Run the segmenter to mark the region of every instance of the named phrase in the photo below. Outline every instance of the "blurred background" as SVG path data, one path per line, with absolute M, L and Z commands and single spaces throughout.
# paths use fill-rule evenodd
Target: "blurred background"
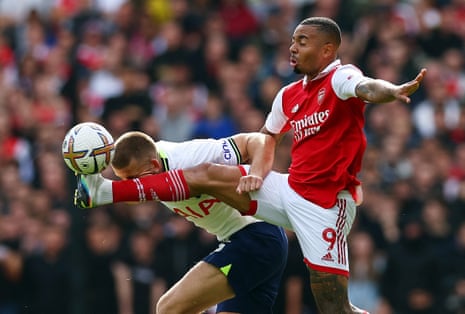
M 349 239 L 351 272 L 349 291 L 352 302 L 374 314 L 412 314 L 465 313 L 465 1 L 461 0 L 313 0 L 0 0 L 0 314 L 149 314 L 154 300 L 184 274 L 192 265 L 216 246 L 216 239 L 156 203 L 133 205 L 120 204 L 89 210 L 76 209 L 72 203 L 75 178 L 61 158 L 61 144 L 67 130 L 78 122 L 91 121 L 102 123 L 116 138 L 127 130 L 143 130 L 158 140 L 182 141 L 202 137 L 223 137 L 239 132 L 258 131 L 263 124 L 275 93 L 284 85 L 296 79 L 288 63 L 291 33 L 299 21 L 307 16 L 326 16 L 335 19 L 343 29 L 343 43 L 339 54 L 343 62 L 357 64 L 366 75 L 399 83 L 413 79 L 421 67 L 429 68 L 424 83 L 408 105 L 397 102 L 367 106 L 366 131 L 369 143 L 360 177 L 364 184 L 365 202 L 361 205 Z M 295 237 L 289 232 L 290 256 L 275 309 L 276 314 L 317 314 L 308 285 L 308 277 Z M 275 171 L 286 172 L 289 164 L 289 139 L 285 139 L 276 153 Z

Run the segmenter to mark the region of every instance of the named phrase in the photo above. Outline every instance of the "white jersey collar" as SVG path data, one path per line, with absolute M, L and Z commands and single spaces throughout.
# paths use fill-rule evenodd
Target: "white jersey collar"
M 314 78 L 311 80 L 313 81 L 321 78 L 327 75 L 336 67 L 341 65 L 341 63 L 340 59 L 336 59 L 331 63 L 324 69 Z M 304 88 L 307 84 L 308 82 L 308 77 L 306 74 L 303 80 L 303 84 Z
M 170 169 L 169 165 L 168 156 L 165 151 L 161 149 L 157 143 L 155 143 L 155 146 L 161 162 L 162 163 L 163 171 L 169 171 Z

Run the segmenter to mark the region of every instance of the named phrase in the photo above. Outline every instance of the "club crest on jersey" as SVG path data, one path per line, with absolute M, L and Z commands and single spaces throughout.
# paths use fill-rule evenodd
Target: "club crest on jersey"
M 317 102 L 318 100 L 318 105 L 321 105 L 324 99 L 325 95 L 325 88 L 323 88 L 318 91 Z

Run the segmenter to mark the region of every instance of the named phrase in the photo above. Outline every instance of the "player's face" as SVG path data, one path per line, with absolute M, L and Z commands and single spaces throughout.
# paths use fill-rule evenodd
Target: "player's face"
M 299 25 L 295 30 L 292 38 L 292 42 L 290 48 L 290 64 L 294 69 L 294 73 L 305 74 L 311 78 L 315 77 L 327 64 L 325 53 L 325 47 L 328 43 L 323 33 L 319 32 L 315 26 L 311 25 Z
M 137 162 L 133 158 L 128 166 L 123 168 L 118 169 L 113 166 L 113 170 L 116 176 L 122 179 L 130 179 L 139 178 L 144 176 L 158 173 L 160 168 L 158 166 L 156 160 L 144 163 Z

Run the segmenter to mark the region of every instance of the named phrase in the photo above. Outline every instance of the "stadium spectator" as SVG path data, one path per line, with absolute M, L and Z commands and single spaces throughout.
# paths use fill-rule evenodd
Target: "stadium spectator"
M 161 296 L 167 289 L 167 284 L 165 279 L 165 275 L 156 265 L 156 260 L 159 256 L 155 251 L 156 243 L 148 230 L 141 229 L 130 231 L 128 237 L 129 239 L 127 252 L 115 261 L 113 269 L 115 280 L 118 301 L 119 313 L 145 314 L 150 313 L 155 313 L 155 306 Z
M 440 289 L 440 276 L 441 272 L 435 252 L 425 236 L 423 224 L 415 216 L 410 215 L 402 220 L 401 235 L 398 241 L 388 249 L 388 255 L 386 263 L 386 268 L 382 275 L 380 282 L 380 293 L 386 305 L 390 308 L 392 312 L 421 313 L 441 313 L 442 296 Z
M 88 225 L 85 231 L 86 242 L 85 243 L 86 248 L 84 261 L 88 268 L 84 281 L 85 291 L 83 298 L 88 311 L 94 311 L 104 314 L 110 314 L 119 313 L 119 302 L 117 293 L 115 268 L 117 256 L 120 252 L 122 234 L 120 226 L 117 225 L 109 214 L 103 210 L 94 212 L 88 217 Z
M 31 254 L 25 257 L 22 272 L 22 286 L 23 292 L 21 302 L 22 313 L 47 313 L 56 314 L 61 313 L 65 314 L 72 313 L 72 269 L 70 257 L 67 253 L 67 234 L 68 230 L 63 230 L 60 226 L 51 224 L 44 224 L 40 234 L 41 239 L 41 247 Z

